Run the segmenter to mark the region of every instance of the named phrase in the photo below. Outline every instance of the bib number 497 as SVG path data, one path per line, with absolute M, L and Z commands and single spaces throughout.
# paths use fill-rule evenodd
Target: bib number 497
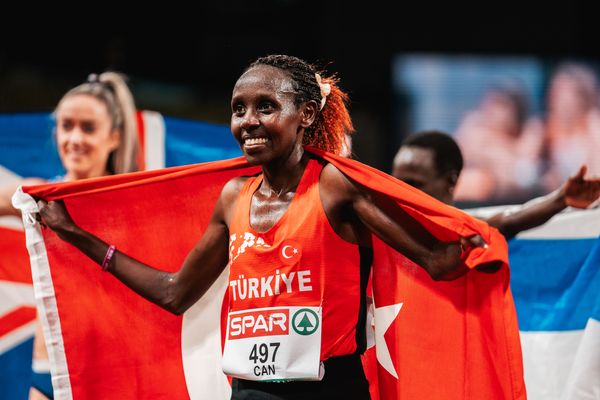
M 254 373 L 256 376 L 269 375 L 275 375 L 275 365 L 277 352 L 280 346 L 280 342 L 274 342 L 272 343 L 266 343 L 254 344 L 249 356 L 249 360 L 254 362 L 254 364 L 261 363 L 259 364 L 271 363 L 266 365 L 255 365 L 254 369 Z
M 254 361 L 255 365 L 258 362 L 263 363 L 267 362 L 269 358 L 269 347 L 271 347 L 271 353 L 272 355 L 271 362 L 275 362 L 276 360 L 277 349 L 278 351 L 280 344 L 278 341 L 273 343 L 269 343 L 268 345 L 264 343 L 258 344 L 254 344 L 249 357 L 249 360 Z

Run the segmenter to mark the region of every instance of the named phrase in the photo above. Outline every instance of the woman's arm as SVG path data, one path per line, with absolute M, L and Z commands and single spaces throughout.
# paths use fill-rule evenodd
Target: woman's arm
M 471 241 L 465 238 L 460 241 L 447 243 L 439 241 L 415 220 L 392 201 L 387 201 L 383 198 L 374 198 L 369 191 L 350 180 L 332 165 L 328 164 L 323 171 L 320 182 L 322 186 L 321 190 L 324 207 L 334 229 L 344 223 L 339 220 L 350 219 L 355 215 L 360 222 L 354 231 L 365 229 L 376 235 L 387 244 L 401 253 L 425 269 L 434 280 L 449 280 L 457 278 L 468 271 L 461 258 L 464 248 L 473 245 Z
M 231 205 L 226 204 L 232 197 L 231 191 L 238 185 L 227 184 L 215 206 L 212 217 L 203 235 L 187 256 L 178 272 L 170 273 L 153 268 L 117 251 L 111 259 L 107 270 L 135 292 L 165 309 L 177 315 L 181 314 L 197 301 L 210 287 L 228 263 L 228 245 L 229 235 L 225 217 Z M 61 201 L 52 201 L 47 203 L 39 201 L 41 222 L 57 233 L 60 238 L 75 246 L 95 262 L 101 265 L 109 247 L 107 243 L 77 226 L 72 220 Z

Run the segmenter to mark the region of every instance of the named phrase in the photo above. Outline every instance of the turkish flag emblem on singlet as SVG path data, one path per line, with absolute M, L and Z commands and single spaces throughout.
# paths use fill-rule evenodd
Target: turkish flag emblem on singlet
M 281 245 L 281 249 L 279 253 L 280 258 L 283 263 L 287 265 L 293 265 L 297 263 L 300 259 L 302 254 L 302 248 L 299 242 L 290 239 L 286 239 Z

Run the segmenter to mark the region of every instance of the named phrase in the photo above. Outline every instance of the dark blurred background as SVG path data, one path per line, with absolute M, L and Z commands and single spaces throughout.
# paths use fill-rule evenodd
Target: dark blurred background
M 0 113 L 50 111 L 67 89 L 84 81 L 89 73 L 112 69 L 126 73 L 139 108 L 155 110 L 169 116 L 229 124 L 229 98 L 234 82 L 247 64 L 257 57 L 271 53 L 284 53 L 296 55 L 338 73 L 342 87 L 350 93 L 352 114 L 358 134 L 353 142 L 357 159 L 389 172 L 396 148 L 410 128 L 397 108 L 406 100 L 393 90 L 393 60 L 400 54 L 418 54 L 526 56 L 549 60 L 576 57 L 594 60 L 600 56 L 596 39 L 597 14 L 576 2 L 564 2 L 557 6 L 546 3 L 536 6 L 514 1 L 487 3 L 437 5 L 429 1 L 408 6 L 401 2 L 363 2 L 358 6 L 339 1 L 317 2 L 287 0 L 255 2 L 224 2 L 220 5 L 190 5 L 185 8 L 146 6 L 136 15 L 119 15 L 119 9 L 106 9 L 100 5 L 87 11 L 73 10 L 66 12 L 64 18 L 45 17 L 3 28 L 3 39 L 0 43 Z M 12 15 L 6 14 L 3 19 L 8 25 Z M 152 16 L 143 15 L 150 7 Z

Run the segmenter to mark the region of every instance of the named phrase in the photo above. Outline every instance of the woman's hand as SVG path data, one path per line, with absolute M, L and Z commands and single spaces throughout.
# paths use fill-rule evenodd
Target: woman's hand
M 465 259 L 472 248 L 477 247 L 487 248 L 489 246 L 480 235 L 473 235 L 469 237 L 461 237 L 460 239 L 462 254 Z
M 47 202 L 43 200 L 39 200 L 37 203 L 39 211 L 35 218 L 44 226 L 46 226 L 60 235 L 67 232 L 73 231 L 76 226 L 69 214 L 62 200 Z
M 459 241 L 455 242 L 440 242 L 435 245 L 433 251 L 433 257 L 430 258 L 430 270 L 435 272 L 430 274 L 434 280 L 453 280 L 467 273 L 469 269 L 466 265 L 465 261 L 472 249 L 476 247 L 486 248 L 488 245 L 480 235 L 474 235 L 469 237 L 461 237 Z

